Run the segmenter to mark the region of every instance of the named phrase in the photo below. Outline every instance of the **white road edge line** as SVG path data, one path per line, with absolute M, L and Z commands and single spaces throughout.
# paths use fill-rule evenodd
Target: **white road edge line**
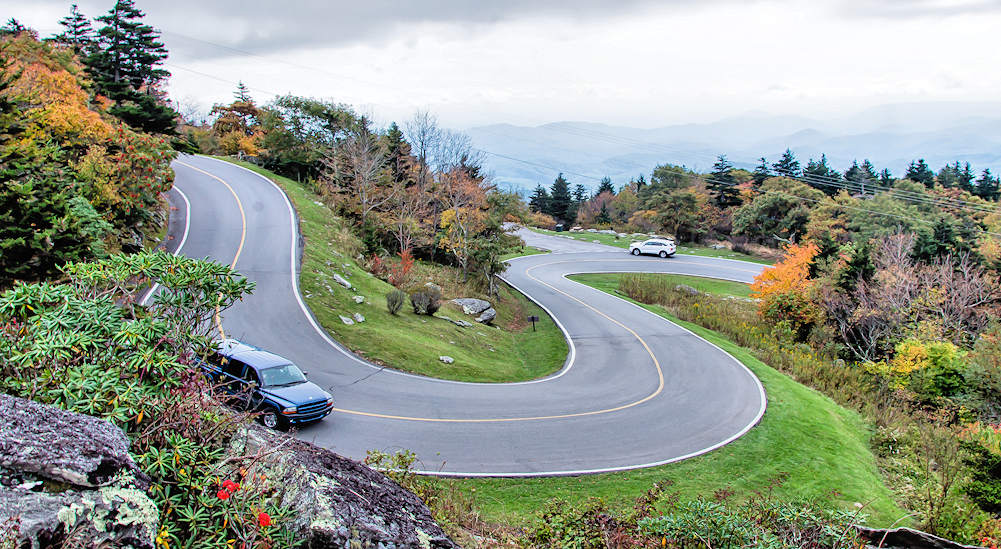
M 190 212 L 191 208 L 189 199 L 179 187 L 172 186 L 172 189 L 176 191 L 181 197 L 185 205 L 185 222 L 181 240 L 177 247 L 171 255 L 178 256 L 187 239 L 190 228 Z M 138 304 L 144 307 L 148 301 L 154 294 L 156 290 L 160 287 L 160 283 L 155 283 L 147 292 Z
M 760 421 L 764 414 L 767 406 L 767 396 L 759 379 L 741 362 L 720 347 L 681 326 L 671 323 L 719 350 L 740 366 L 754 381 L 758 387 L 761 404 L 754 420 L 738 432 L 723 441 L 706 448 L 687 454 L 656 462 L 607 468 L 565 471 L 527 472 L 518 473 L 506 472 L 501 473 L 428 471 L 414 470 L 415 473 L 431 476 L 454 477 L 522 477 L 567 476 L 613 472 L 652 467 L 676 462 L 707 453 L 726 445 L 744 435 Z M 298 227 L 294 208 L 284 191 L 270 179 L 247 168 L 222 160 L 201 156 L 209 159 L 239 168 L 253 174 L 266 181 L 281 194 L 289 211 L 293 229 L 291 240 L 291 269 L 292 289 L 300 308 L 316 332 L 330 345 L 353 360 L 372 368 L 376 367 L 362 360 L 333 341 L 318 324 L 301 297 L 298 287 L 297 255 L 298 245 Z M 388 370 L 390 372 L 431 381 L 469 384 L 469 383 L 435 379 Z M 666 323 L 670 321 L 630 302 L 622 300 Z M 572 341 L 563 326 L 559 324 L 570 346 L 574 350 Z M 553 379 L 557 376 L 521 383 L 534 383 Z M 555 321 L 556 317 L 544 307 L 542 307 Z M 563 371 L 569 370 L 569 365 Z

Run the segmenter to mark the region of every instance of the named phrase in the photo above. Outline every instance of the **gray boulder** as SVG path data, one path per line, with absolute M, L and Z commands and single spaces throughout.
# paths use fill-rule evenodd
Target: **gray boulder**
M 458 298 L 450 301 L 460 307 L 461 307 L 464 313 L 468 315 L 477 315 L 490 308 L 491 308 L 491 303 L 482 299 L 470 298 Z
M 693 287 L 687 285 L 681 284 L 677 284 L 674 289 L 677 291 L 690 295 L 695 296 L 700 294 L 701 292 Z
M 340 275 L 335 273 L 331 276 L 335 282 L 348 289 L 352 289 L 352 284 Z
M 356 295 L 352 297 L 354 298 L 353 299 L 356 304 L 360 304 L 364 302 L 365 301 L 365 297 L 361 295 Z
M 15 537 L 20 547 L 35 549 L 50 547 L 130 547 L 138 549 L 153 548 L 160 515 L 155 504 L 145 493 L 149 483 L 128 454 L 129 441 L 123 431 L 106 421 L 11 396 L 0 394 L 0 525 L 17 520 Z
M 453 364 L 455 359 L 449 356 L 440 356 L 439 359 L 442 362 L 446 364 Z
M 857 530 L 864 541 L 868 542 L 867 547 L 880 547 L 884 549 L 976 549 L 980 546 L 965 545 L 955 542 L 924 532 L 907 528 L 885 529 L 873 529 L 857 525 Z
M 352 316 L 354 321 L 357 323 L 365 322 L 365 317 L 359 313 L 354 313 Z
M 0 393 L 0 468 L 34 474 L 41 477 L 83 487 L 94 487 L 108 484 L 114 475 L 122 471 L 139 474 L 138 468 L 128 452 L 129 440 L 123 431 L 110 423 L 85 415 L 67 412 L 54 407 Z
M 479 315 L 475 320 L 480 323 L 486 324 L 490 324 L 494 320 L 496 316 L 496 311 L 492 308 L 488 308 Z
M 355 322 L 352 318 L 346 317 L 342 315 L 338 315 L 341 321 L 346 325 L 353 325 Z
M 228 453 L 234 456 L 262 456 L 242 465 L 250 468 L 249 474 L 263 473 L 274 482 L 280 504 L 291 509 L 292 527 L 304 541 L 303 546 L 315 549 L 358 547 L 449 549 L 458 548 L 431 517 L 429 510 L 417 496 L 405 490 L 388 478 L 362 464 L 286 435 L 273 432 L 252 424 L 245 426 L 234 438 Z

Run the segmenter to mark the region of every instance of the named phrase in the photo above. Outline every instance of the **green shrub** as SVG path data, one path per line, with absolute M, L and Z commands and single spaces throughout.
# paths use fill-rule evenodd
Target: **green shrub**
M 390 314 L 395 315 L 400 311 L 407 297 L 406 293 L 398 289 L 394 289 L 388 293 L 386 297 L 387 309 Z
M 441 303 L 441 291 L 440 287 L 429 283 L 424 290 L 411 294 L 410 301 L 413 307 L 415 314 L 422 315 L 432 316 L 439 310 Z

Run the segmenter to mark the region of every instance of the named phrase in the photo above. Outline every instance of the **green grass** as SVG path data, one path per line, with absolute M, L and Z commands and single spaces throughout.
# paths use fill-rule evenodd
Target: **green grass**
M 565 497 L 580 500 L 591 496 L 601 498 L 617 509 L 626 509 L 656 481 L 668 479 L 674 483 L 670 489 L 686 499 L 698 496 L 712 497 L 714 491 L 728 487 L 740 498 L 764 489 L 783 472 L 788 474 L 787 481 L 774 489 L 774 497 L 783 500 L 810 500 L 823 505 L 853 510 L 856 503 L 864 504 L 869 524 L 887 526 L 906 514 L 895 503 L 878 470 L 869 446 L 870 429 L 858 414 L 841 407 L 825 396 L 796 382 L 753 357 L 751 353 L 711 331 L 672 317 L 662 307 L 640 305 L 692 331 L 727 351 L 750 368 L 764 384 L 769 400 L 767 410 L 760 424 L 735 442 L 704 455 L 677 463 L 640 470 L 596 475 L 531 479 L 466 479 L 457 481 L 462 489 L 475 493 L 477 504 L 484 518 L 494 522 L 518 525 L 529 525 L 550 498 Z M 586 283 L 603 291 L 615 293 L 617 276 L 586 277 Z
M 296 208 L 305 245 L 300 283 L 304 299 L 322 326 L 338 341 L 370 361 L 413 373 L 444 379 L 484 382 L 508 382 L 535 379 L 559 370 L 564 364 L 568 350 L 563 334 L 547 314 L 518 292 L 502 284 L 498 295 L 490 299 L 498 313 L 494 327 L 477 324 L 468 328 L 462 328 L 440 317 L 473 321 L 455 306 L 444 304 L 436 317 L 414 315 L 408 302 L 396 317 L 387 313 L 385 295 L 395 288 L 366 271 L 355 259 L 363 247 L 345 222 L 324 205 L 316 195 L 297 182 L 279 176 L 248 163 L 222 158 L 268 177 L 284 190 Z M 484 297 L 470 294 L 468 286 L 456 283 L 454 269 L 419 262 L 414 268 L 416 285 L 431 280 L 441 285 L 446 299 L 458 297 Z M 340 321 L 340 316 L 351 317 L 353 313 L 361 313 L 367 321 L 349 326 Z M 344 276 L 356 289 L 350 291 L 334 281 L 334 273 Z M 530 314 L 542 318 L 534 332 L 526 319 Z M 451 356 L 455 363 L 447 365 L 439 360 L 439 356 Z M 365 296 L 364 304 L 355 304 L 354 295 Z
M 504 261 L 514 258 L 523 256 L 534 255 L 549 253 L 550 251 L 530 246 L 524 246 L 524 247 L 504 255 L 500 258 Z
M 647 274 L 646 276 L 655 277 L 666 281 L 672 285 L 683 284 L 694 288 L 702 292 L 722 296 L 749 297 L 751 293 L 750 285 L 745 283 L 719 279 L 685 275 L 663 274 Z M 593 286 L 597 284 L 603 285 L 610 284 L 613 289 L 617 287 L 620 274 L 615 273 L 597 274 L 573 275 L 568 278 Z
M 732 259 L 764 264 L 773 264 L 774 261 L 758 257 L 733 251 L 729 249 L 714 249 L 710 247 L 691 244 L 677 245 L 677 254 Z M 532 227 L 531 230 L 544 234 L 572 238 L 576 240 L 588 242 L 598 241 L 598 243 L 621 248 L 628 249 L 630 242 L 647 239 L 628 235 L 622 239 L 615 235 L 598 233 L 578 232 L 558 232 Z

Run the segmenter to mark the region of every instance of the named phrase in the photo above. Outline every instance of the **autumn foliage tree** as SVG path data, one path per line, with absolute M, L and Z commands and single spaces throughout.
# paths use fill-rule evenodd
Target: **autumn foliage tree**
M 783 323 L 801 338 L 806 335 L 807 331 L 822 318 L 821 310 L 815 301 L 813 293 L 814 283 L 810 277 L 811 267 L 820 249 L 814 244 L 808 243 L 802 245 L 790 244 L 785 247 L 785 254 L 781 261 L 759 273 L 751 287 L 752 296 L 761 300 L 759 304 L 759 313 L 762 318 L 773 324 Z

